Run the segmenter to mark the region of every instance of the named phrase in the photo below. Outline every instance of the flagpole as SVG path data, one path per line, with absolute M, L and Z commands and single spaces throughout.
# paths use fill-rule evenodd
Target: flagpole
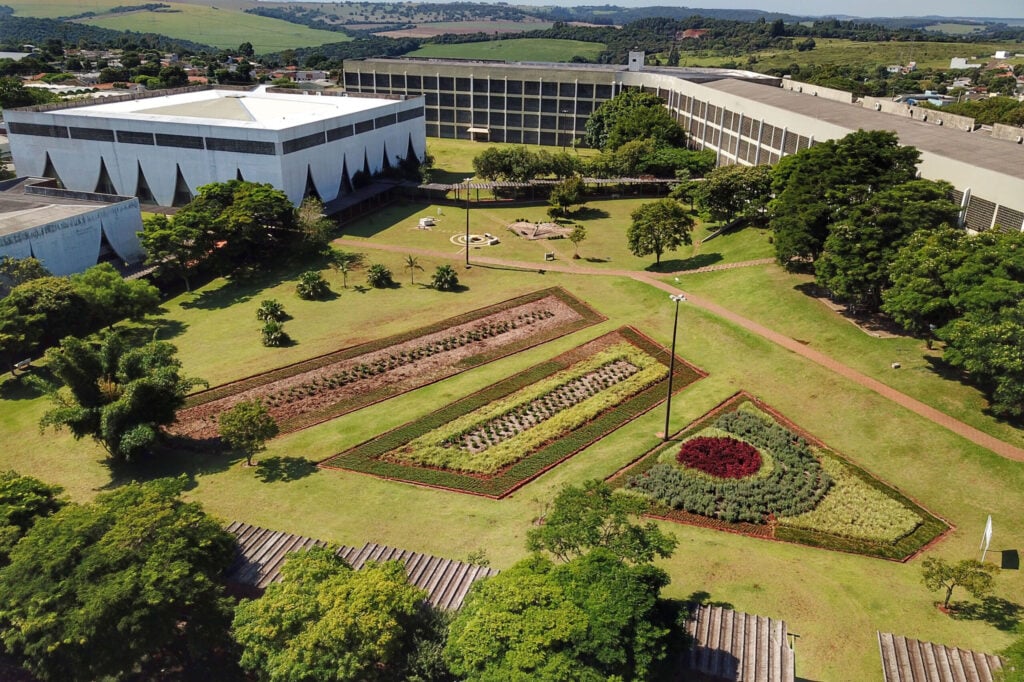
M 981 543 L 979 547 L 982 551 L 981 562 L 984 563 L 987 552 L 989 548 L 992 535 L 992 518 L 990 514 L 987 519 Z

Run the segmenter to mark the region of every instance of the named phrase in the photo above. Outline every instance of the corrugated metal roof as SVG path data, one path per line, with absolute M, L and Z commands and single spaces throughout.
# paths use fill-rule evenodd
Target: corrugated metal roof
M 701 605 L 686 624 L 687 633 L 694 639 L 688 658 L 688 668 L 709 678 L 731 682 L 793 682 L 795 678 L 795 653 L 789 641 L 786 624 L 782 621 L 734 611 L 718 606 Z
M 472 584 L 479 579 L 496 575 L 498 570 L 490 568 L 367 542 L 362 548 L 340 546 L 335 553 L 357 571 L 370 561 L 402 561 L 411 583 L 427 592 L 427 601 L 435 607 L 453 611 L 460 608 Z M 226 528 L 238 538 L 239 553 L 227 574 L 227 581 L 262 589 L 279 580 L 281 566 L 289 553 L 317 546 L 328 546 L 326 541 L 266 529 L 235 521 Z
M 996 671 L 1002 669 L 1002 662 L 997 656 L 911 639 L 889 633 L 878 632 L 880 654 L 885 682 L 992 682 Z

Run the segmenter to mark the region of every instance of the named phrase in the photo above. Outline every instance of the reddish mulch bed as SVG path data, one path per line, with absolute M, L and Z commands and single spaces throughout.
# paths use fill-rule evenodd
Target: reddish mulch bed
M 218 415 L 242 401 L 261 400 L 278 423 L 281 433 L 288 433 L 317 424 L 558 337 L 605 319 L 563 290 L 555 288 L 514 299 L 407 333 L 348 349 L 204 391 L 191 397 L 187 406 L 178 412 L 176 423 L 167 430 L 172 434 L 200 440 L 218 437 Z M 335 379 L 342 375 L 349 377 L 344 383 Z

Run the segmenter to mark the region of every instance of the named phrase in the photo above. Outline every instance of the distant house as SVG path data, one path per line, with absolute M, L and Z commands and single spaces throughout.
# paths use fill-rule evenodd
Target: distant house
M 699 39 L 710 33 L 710 29 L 687 29 L 680 32 L 676 36 L 678 40 L 693 39 Z
M 1007 50 L 996 50 L 993 56 L 996 59 L 1008 59 L 1012 57 L 1012 53 Z

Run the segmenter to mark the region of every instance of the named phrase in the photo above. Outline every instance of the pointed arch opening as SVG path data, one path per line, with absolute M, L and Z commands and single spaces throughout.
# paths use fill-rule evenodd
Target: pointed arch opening
M 63 189 L 65 186 L 60 176 L 57 172 L 50 156 L 48 152 L 46 152 L 44 169 L 42 174 L 44 178 L 49 178 L 55 181 L 56 186 Z
M 186 205 L 192 201 L 193 197 L 192 193 L 188 185 L 183 176 L 180 165 L 176 165 L 176 174 L 175 189 L 172 201 L 172 206 L 177 207 Z
M 307 174 L 303 197 L 305 199 L 311 197 L 322 203 L 322 198 L 316 187 L 311 171 L 311 167 L 307 164 Z
M 149 184 L 144 174 L 141 163 L 137 162 L 138 166 L 137 171 L 137 181 L 135 195 L 141 204 L 156 204 L 157 202 L 152 192 Z
M 101 156 L 101 161 L 99 175 L 94 191 L 96 193 L 113 195 L 118 193 L 111 179 L 105 163 L 105 159 Z

